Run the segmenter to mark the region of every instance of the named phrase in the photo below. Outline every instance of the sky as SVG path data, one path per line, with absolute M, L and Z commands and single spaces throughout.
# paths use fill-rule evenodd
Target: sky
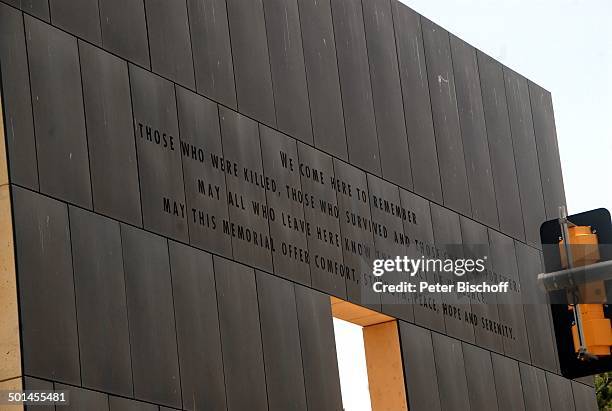
M 400 0 L 413 9 L 484 52 L 548 90 L 552 93 L 568 211 L 571 214 L 602 207 L 612 210 L 612 29 L 612 0 Z M 344 406 L 347 411 L 370 411 L 365 361 L 360 327 L 334 319 Z

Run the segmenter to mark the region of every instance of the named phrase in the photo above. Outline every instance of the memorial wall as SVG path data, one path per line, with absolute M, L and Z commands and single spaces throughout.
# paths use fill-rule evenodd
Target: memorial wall
M 550 93 L 395 0 L 0 0 L 0 67 L 6 163 L 0 171 L 1 241 L 0 388 L 70 390 L 70 404 L 56 409 L 121 411 L 126 410 L 342 410 L 330 296 L 372 309 L 397 319 L 409 410 L 597 410 L 592 379 L 568 380 L 560 376 L 549 307 L 531 303 L 542 263 L 539 228 L 565 200 Z M 379 294 L 371 293 L 373 260 L 398 256 L 478 255 L 485 248 L 488 278 L 510 283 L 510 293 L 482 301 L 471 296 Z

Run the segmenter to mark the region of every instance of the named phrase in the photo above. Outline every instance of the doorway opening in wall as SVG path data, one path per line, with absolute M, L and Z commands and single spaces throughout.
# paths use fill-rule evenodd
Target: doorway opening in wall
M 405 388 L 401 350 L 396 318 L 394 318 L 331 296 L 332 311 L 343 405 L 345 411 L 382 411 L 386 410 L 401 411 L 408 411 Z

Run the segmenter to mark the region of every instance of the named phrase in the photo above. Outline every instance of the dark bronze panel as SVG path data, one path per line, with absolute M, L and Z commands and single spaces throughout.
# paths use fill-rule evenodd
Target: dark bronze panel
M 431 332 L 426 329 L 400 321 L 399 326 L 404 364 L 404 369 L 409 406 L 410 410 L 426 410 L 430 411 L 441 410 L 440 400 L 437 387 L 438 385 Z
M 335 180 L 332 184 L 335 190 L 338 203 L 340 226 L 342 237 L 342 246 L 345 265 L 349 274 L 346 278 L 347 296 L 348 300 L 357 304 L 366 305 L 380 312 L 380 296 L 373 292 L 372 285 L 376 278 L 372 275 L 373 261 L 375 257 L 375 250 L 372 226 L 372 221 L 366 173 L 355 167 L 340 160 L 334 159 Z
M 195 89 L 194 67 L 186 2 L 171 2 L 164 0 L 145 0 L 146 19 L 149 37 L 149 42 L 152 69 L 157 73 L 191 89 Z
M 12 192 L 13 201 L 15 242 L 18 277 L 20 312 L 21 323 L 29 325 L 21 329 L 24 374 L 80 385 L 79 353 L 69 226 L 67 207 L 62 203 L 24 189 L 13 187 Z
M 49 7 L 48 0 L 5 0 L 3 1 L 39 18 L 48 22 L 49 22 Z
M 302 191 L 297 146 L 295 140 L 265 126 L 260 126 L 262 158 L 265 175 L 276 181 L 273 189 L 267 192 L 267 203 L 270 210 L 269 217 L 270 234 L 274 241 L 273 259 L 274 265 L 274 272 L 278 275 L 306 285 L 310 284 L 310 256 L 306 237 L 312 232 L 312 227 L 306 220 L 304 216 L 303 203 L 299 202 L 298 195 Z
M 506 92 L 514 152 L 523 218 L 524 220 L 525 238 L 528 243 L 539 247 L 540 242 L 539 231 L 540 224 L 546 219 L 537 153 L 528 88 L 526 79 L 505 67 L 504 74 Z
M 148 401 L 177 407 L 181 407 L 181 392 L 175 323 L 167 239 L 126 225 L 121 225 L 121 230 L 125 275 L 134 389 L 134 397 Z
M 351 163 L 370 172 L 380 175 L 381 171 L 380 159 L 373 105 L 372 91 L 370 77 L 361 3 L 359 0 L 331 0 L 338 65 L 344 113 L 349 158 Z
M 313 140 L 310 112 L 300 25 L 297 0 L 263 0 L 270 58 L 270 63 L 278 129 L 302 141 L 312 144 Z
M 546 372 L 546 378 L 548 385 L 548 389 L 550 401 L 551 409 L 555 411 L 573 411 L 575 410 L 573 394 L 572 393 L 571 380 L 566 379 L 559 375 Z
M 556 132 L 554 115 L 551 94 L 536 84 L 529 82 L 529 92 L 533 117 L 533 122 L 536 139 L 537 153 L 540 167 L 542 188 L 547 219 L 558 218 L 558 207 L 565 204 L 565 194 Z
M 521 379 L 518 362 L 510 358 L 499 355 L 495 353 L 491 353 L 494 377 L 494 381 L 497 395 L 497 403 L 500 411 L 524 411 L 525 409 Z
M 342 410 L 342 404 L 335 343 L 330 300 L 328 296 L 311 289 L 296 285 L 295 291 L 304 373 L 304 377 L 308 409 L 312 411 L 319 410 Z
M 526 411 L 542 411 L 551 410 L 551 406 L 548 391 L 548 385 L 546 379 L 546 372 L 540 369 L 523 363 L 519 363 L 520 374 L 523 390 L 523 395 Z
M 346 298 L 346 283 L 345 278 L 354 274 L 344 265 L 339 219 L 339 211 L 335 189 L 332 185 L 332 178 L 334 174 L 332 158 L 320 151 L 298 142 L 299 167 L 303 196 L 298 196 L 298 201 L 302 202 L 306 221 L 311 227 L 310 233 L 307 237 L 310 254 L 310 262 L 312 287 L 341 298 Z
M 38 190 L 38 173 L 36 155 L 36 145 L 35 141 L 27 57 L 22 13 L 4 4 L 0 4 L 0 71 L 2 75 L 2 106 L 5 124 L 12 127 L 5 127 L 7 151 L 9 166 L 10 182 Z
M 454 409 L 461 410 L 466 410 L 470 409 L 468 390 L 462 347 L 462 343 L 458 340 L 433 332 L 432 336 L 434 353 L 438 380 L 438 386 L 440 399 L 441 409 L 446 410 Z
M 24 379 L 24 390 L 53 390 L 53 383 L 49 381 L 40 380 L 35 378 L 25 376 Z M 30 411 L 55 411 L 55 406 L 51 405 L 38 405 L 36 406 L 25 406 L 25 410 Z
M 87 130 L 94 210 L 119 220 L 140 226 L 142 222 L 137 162 L 132 122 L 132 113 L 130 89 L 127 64 L 120 59 L 100 49 L 80 41 L 79 46 Z
M 593 388 L 587 385 L 582 384 L 578 382 L 572 381 L 572 389 L 575 407 L 576 411 L 596 411 L 599 409 L 596 398 L 595 392 Z
M 119 395 L 132 396 L 133 391 L 125 284 L 119 223 L 95 214 L 71 206 L 69 211 L 78 325 L 82 386 Z
M 463 349 L 470 406 L 470 410 L 475 411 L 491 411 L 498 410 L 497 403 L 496 388 L 494 379 L 494 375 L 490 352 L 475 346 L 468 344 L 463 344 Z
M 494 230 L 489 230 L 490 254 L 489 258 L 492 265 L 494 275 L 501 281 L 509 281 L 509 293 L 498 294 L 498 308 L 500 323 L 503 327 L 510 327 L 510 330 L 502 328 L 504 355 L 529 363 L 530 358 L 525 315 L 522 304 L 523 300 L 521 283 L 519 277 L 514 240 Z
M 490 155 L 500 228 L 504 232 L 518 239 L 524 239 L 523 219 L 512 140 L 502 65 L 482 52 L 477 51 L 478 67 L 480 75 L 480 80 Z
M 253 269 L 219 257 L 215 257 L 214 262 L 219 311 L 220 326 L 228 410 L 232 411 L 247 410 L 261 411 L 268 410 L 262 346 L 255 277 Z
M 173 295 L 175 306 L 175 312 L 182 395 L 184 399 L 184 408 L 190 410 L 226 410 L 226 401 L 223 366 L 213 264 L 211 255 L 191 247 L 171 241 L 169 247 Z
M 439 203 L 443 201 L 433 124 L 426 66 L 421 26 L 420 15 L 396 0 L 391 0 L 392 7 L 399 67 L 403 97 L 405 119 L 411 156 L 413 185 L 415 192 Z
M 185 201 L 176 105 L 175 91 L 172 83 L 131 64 L 129 70 L 132 93 L 134 123 L 141 191 L 143 221 L 144 227 L 158 233 L 184 242 L 188 240 L 187 220 L 188 212 Z
M 402 208 L 398 187 L 386 181 L 369 174 L 367 177 L 372 218 L 372 224 L 375 247 L 375 255 L 377 259 L 394 259 L 398 256 L 406 255 L 408 247 L 408 239 L 404 232 L 404 222 L 412 225 L 415 218 L 410 211 Z M 414 295 L 406 293 L 386 293 L 381 295 L 382 312 L 407 321 L 413 321 L 414 317 L 413 310 Z M 402 275 L 406 273 L 389 272 L 381 276 L 378 280 L 392 284 L 398 284 L 402 281 L 410 281 Z
M 337 59 L 330 4 L 329 0 L 298 0 L 305 62 L 315 145 L 325 151 L 343 159 L 347 160 L 347 150 L 340 85 L 338 75 Z
M 187 203 L 187 218 L 189 225 L 189 235 L 191 244 L 227 257 L 232 256 L 231 237 L 223 233 L 223 221 L 227 221 L 229 217 L 227 202 L 228 201 L 223 162 L 223 154 L 217 104 L 181 87 L 176 87 L 180 138 L 180 146 L 184 176 L 185 192 Z
M 432 223 L 434 235 L 437 258 L 463 258 L 462 239 L 459 215 L 452 211 L 432 203 L 431 208 Z M 464 295 L 457 293 L 445 293 L 442 297 L 442 311 L 445 322 L 446 333 L 451 336 L 473 343 L 475 338 L 473 325 L 464 319 L 471 314 L 471 308 L 469 299 Z M 441 283 L 455 280 L 453 273 L 440 276 Z
M 36 98 L 32 100 L 35 127 L 40 184 L 40 191 L 87 208 L 91 208 L 91 191 L 83 104 L 77 43 L 76 39 L 63 32 L 29 16 L 25 16 L 25 23 L 32 93 Z
M 270 411 L 303 410 L 307 409 L 301 351 L 294 287 L 291 282 L 258 271 L 256 273 L 257 289 L 261 326 L 269 409 Z
M 159 407 L 152 404 L 136 401 L 124 398 L 109 396 L 109 411 L 157 411 Z
M 448 32 L 430 21 L 422 18 L 422 27 L 433 118 L 439 163 L 444 205 L 462 213 L 466 215 L 471 215 L 471 209 L 466 166 L 458 113 L 449 36 Z
M 498 227 L 498 218 L 489 151 L 478 69 L 475 48 L 451 34 L 450 38 L 457 98 L 457 102 L 466 166 L 473 218 L 492 227 Z
M 429 201 L 410 192 L 400 188 L 401 205 L 406 211 L 414 214 L 410 220 L 406 219 L 403 224 L 408 246 L 407 255 L 412 258 L 435 258 L 434 238 Z M 442 302 L 440 293 L 415 293 L 414 310 L 414 317 L 417 324 L 442 333 L 445 331 L 444 319 L 442 315 Z M 426 281 L 433 283 L 438 282 L 438 276 L 434 273 L 421 271 L 414 277 L 419 281 Z
M 491 293 L 472 293 L 470 298 L 472 313 L 476 315 L 474 327 L 475 341 L 478 346 L 503 354 L 503 335 L 496 331 L 494 324 L 500 324 L 496 295 Z M 477 222 L 462 216 L 460 218 L 461 232 L 465 257 L 475 260 L 480 259 L 485 259 L 486 270 L 481 274 L 477 273 L 467 274 L 464 279 L 472 283 L 478 283 L 484 281 L 491 283 L 495 283 L 499 282 L 492 272 L 492 265 L 487 227 Z
M 236 108 L 236 93 L 234 83 L 234 73 L 226 6 L 225 0 L 187 0 L 195 73 L 196 85 L 199 92 L 228 106 Z
M 99 0 L 100 17 L 102 33 L 102 42 L 104 48 L 128 60 L 145 67 L 150 67 L 149 49 L 144 6 L 143 0 Z
M 50 0 L 49 5 L 51 20 L 52 24 L 88 41 L 99 45 L 101 42 L 101 34 L 99 10 L 97 0 L 81 0 L 77 1 L 67 0 Z
M 76 387 L 59 384 L 55 383 L 54 390 L 64 390 L 69 391 L 69 404 L 65 406 L 56 405 L 56 408 L 67 411 L 81 411 L 85 410 L 90 411 L 109 411 L 108 396 L 103 393 L 84 389 Z M 39 410 L 39 407 L 34 408 Z
M 262 122 L 272 126 L 276 125 L 276 121 L 272 83 L 264 14 L 262 0 L 227 0 L 227 12 L 229 20 L 230 33 L 233 57 L 238 107 L 241 112 Z
M 266 191 L 272 188 L 274 182 L 263 174 L 258 124 L 251 119 L 220 106 L 219 111 L 224 156 L 227 187 L 227 193 L 230 221 L 223 221 L 223 232 L 232 238 L 234 259 L 270 272 L 272 272 L 272 261 L 271 250 L 274 245 L 270 237 L 268 221 L 270 213 L 266 200 Z
M 537 274 L 541 273 L 543 270 L 539 251 L 522 243 L 515 241 L 518 269 L 520 277 L 521 289 L 524 297 L 523 300 L 530 304 L 524 305 L 525 318 L 532 363 L 537 366 L 553 372 L 557 372 L 556 355 L 554 336 L 552 330 L 549 306 L 543 302 L 544 300 L 536 295 L 540 292 L 536 282 Z M 536 305 L 536 301 L 541 302 Z
M 412 189 L 411 156 L 409 151 L 404 114 L 399 72 L 391 7 L 389 0 L 367 0 L 362 2 L 367 48 L 371 78 L 371 83 L 379 145 L 382 174 L 385 178 L 403 187 Z

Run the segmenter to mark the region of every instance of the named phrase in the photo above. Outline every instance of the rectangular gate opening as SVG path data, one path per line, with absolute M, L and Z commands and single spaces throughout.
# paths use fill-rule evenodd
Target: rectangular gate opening
M 333 317 L 342 393 L 345 411 L 408 411 L 400 343 L 397 322 L 395 318 L 371 310 L 334 297 L 330 297 Z

